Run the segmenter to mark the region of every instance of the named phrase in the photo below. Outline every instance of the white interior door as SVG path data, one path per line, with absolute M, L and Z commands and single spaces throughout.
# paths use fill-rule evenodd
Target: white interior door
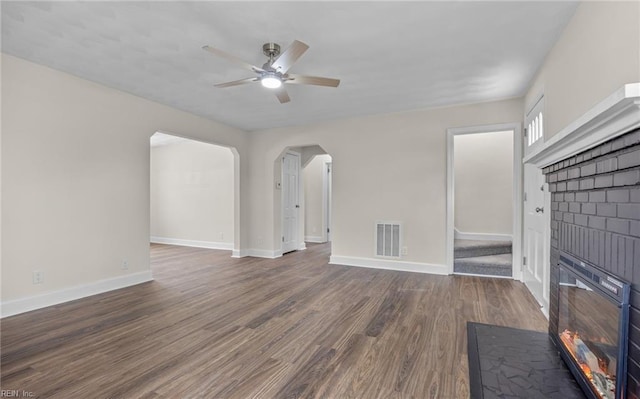
M 525 164 L 524 176 L 525 180 L 524 223 L 523 251 L 524 255 L 523 280 L 525 284 L 542 307 L 544 313 L 548 315 L 549 299 L 549 276 L 550 272 L 549 257 L 549 240 L 547 227 L 550 211 L 547 207 L 549 198 L 541 169 L 531 164 Z
M 287 152 L 283 157 L 282 172 L 282 192 L 283 214 L 282 232 L 283 236 L 282 241 L 282 250 L 284 254 L 298 249 L 299 241 L 299 212 L 300 208 L 299 201 L 299 182 L 300 160 L 299 154 Z

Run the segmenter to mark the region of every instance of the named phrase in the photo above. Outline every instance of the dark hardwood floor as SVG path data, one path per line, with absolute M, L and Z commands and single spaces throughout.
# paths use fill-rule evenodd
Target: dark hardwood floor
M 151 246 L 152 267 L 155 281 L 4 319 L 1 324 L 1 388 L 32 392 L 38 398 L 462 398 L 468 397 L 468 375 L 466 347 L 466 321 L 471 321 L 545 331 L 548 323 L 523 285 L 510 280 L 459 276 L 440 276 L 328 265 L 329 245 L 310 244 L 308 249 L 273 260 L 252 258 L 232 259 L 227 251 L 156 245 Z

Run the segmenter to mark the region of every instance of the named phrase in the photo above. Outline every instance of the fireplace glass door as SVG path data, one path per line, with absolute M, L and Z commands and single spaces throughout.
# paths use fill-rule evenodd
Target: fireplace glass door
M 621 328 L 626 327 L 626 316 L 623 311 L 624 307 L 604 292 L 600 286 L 609 286 L 613 289 L 622 288 L 617 286 L 618 280 L 602 280 L 607 278 L 582 271 L 583 276 L 560 264 L 559 305 L 557 338 L 563 349 L 565 359 L 570 358 L 572 371 L 581 375 L 583 390 L 586 384 L 591 391 L 591 396 L 595 398 L 612 399 L 620 398 L 624 384 L 625 370 L 626 343 L 621 342 L 625 334 L 621 335 Z

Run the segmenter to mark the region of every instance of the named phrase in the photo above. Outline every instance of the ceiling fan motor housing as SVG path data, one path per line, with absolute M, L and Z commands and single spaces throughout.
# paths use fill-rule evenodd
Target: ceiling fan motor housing
M 263 53 L 271 59 L 277 57 L 280 53 L 281 48 L 279 47 L 281 46 L 276 43 L 265 43 L 263 46 Z

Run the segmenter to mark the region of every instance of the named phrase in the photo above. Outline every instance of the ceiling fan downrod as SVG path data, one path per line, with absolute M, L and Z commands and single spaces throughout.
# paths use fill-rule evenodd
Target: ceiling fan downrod
M 269 64 L 271 64 L 278 55 L 280 55 L 281 48 L 279 47 L 281 46 L 276 43 L 265 43 L 263 46 L 263 53 L 267 56 L 269 57 Z

